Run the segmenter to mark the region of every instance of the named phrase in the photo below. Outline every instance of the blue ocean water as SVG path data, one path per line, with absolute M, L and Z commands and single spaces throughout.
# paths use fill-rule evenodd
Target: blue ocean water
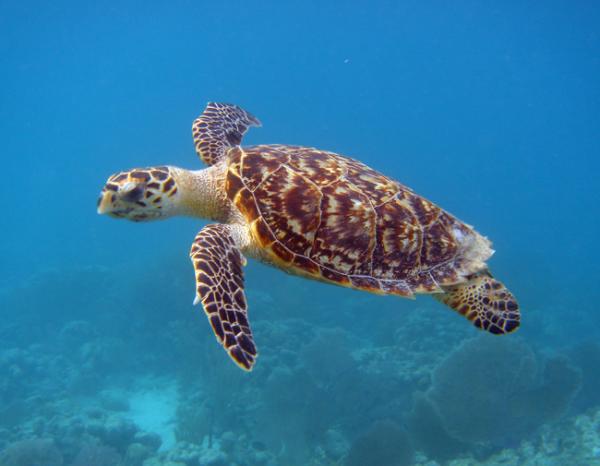
M 287 2 L 80 2 L 59 0 L 54 2 L 1 2 L 0 11 L 0 134 L 3 172 L 0 289 L 0 464 L 10 466 L 398 465 L 600 464 L 599 224 L 600 124 L 600 4 L 594 1 L 498 2 L 467 1 Z M 250 130 L 243 144 L 281 143 L 313 146 L 354 157 L 406 184 L 492 239 L 496 252 L 489 267 L 518 296 L 523 312 L 522 327 L 516 334 L 499 338 L 481 334 L 465 320 L 424 295 L 412 300 L 376 296 L 299 279 L 251 261 L 245 269 L 250 315 L 260 357 L 253 373 L 242 373 L 218 346 L 201 310 L 192 306 L 195 279 L 187 255 L 194 236 L 207 221 L 181 218 L 141 225 L 96 215 L 96 199 L 108 175 L 122 169 L 165 164 L 201 169 L 189 128 L 209 100 L 236 103 L 260 118 L 264 127 Z

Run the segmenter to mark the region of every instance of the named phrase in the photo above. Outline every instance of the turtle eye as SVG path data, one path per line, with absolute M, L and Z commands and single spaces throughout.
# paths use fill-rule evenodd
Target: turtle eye
M 143 183 L 128 183 L 122 187 L 122 198 L 126 201 L 131 202 L 135 202 L 141 200 L 144 195 L 145 187 Z

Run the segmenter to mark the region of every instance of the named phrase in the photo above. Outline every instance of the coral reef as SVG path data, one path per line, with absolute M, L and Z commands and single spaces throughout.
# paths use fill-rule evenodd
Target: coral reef
M 382 420 L 375 423 L 371 426 L 369 430 L 355 440 L 351 447 L 345 462 L 345 466 L 363 466 L 368 464 L 372 464 L 380 466 L 407 466 L 411 464 L 414 456 L 414 452 L 410 437 L 407 432 L 396 423 L 390 420 Z
M 442 462 L 452 459 L 469 450 L 469 446 L 463 442 L 452 437 L 446 430 L 441 417 L 436 408 L 424 393 L 417 392 L 414 397 L 412 410 L 407 417 L 407 422 L 415 446 L 429 457 Z
M 580 373 L 563 357 L 548 358 L 544 363 L 523 341 L 491 338 L 484 336 L 466 342 L 449 355 L 435 370 L 431 387 L 427 393 L 427 398 L 438 415 L 445 432 L 457 441 L 476 444 L 485 443 L 501 446 L 513 444 L 545 423 L 558 418 L 565 413 L 580 384 Z
M 179 296 L 186 294 L 186 279 L 159 268 L 148 271 L 128 267 L 112 270 L 85 266 L 74 270 L 41 272 L 28 283 L 0 296 L 17 314 L 0 327 L 0 463 L 4 466 L 105 466 L 320 466 L 369 464 L 462 465 L 523 464 L 594 464 L 600 460 L 598 445 L 599 408 L 597 363 L 600 353 L 597 343 L 549 349 L 518 337 L 465 339 L 474 331 L 453 315 L 426 300 L 409 303 L 336 290 L 314 297 L 314 286 L 293 277 L 284 277 L 276 289 L 267 288 L 257 280 L 248 291 L 253 305 L 252 325 L 261 351 L 260 363 L 251 374 L 243 373 L 225 358 L 202 315 Z M 31 308 L 43 306 L 39 293 L 49 294 L 49 305 L 69 307 L 39 316 Z M 166 288 L 148 293 L 148 282 L 162 276 Z M 107 287 L 97 300 L 92 282 Z M 75 300 L 68 300 L 72 290 L 81 290 Z
M 573 404 L 581 410 L 588 409 L 600 405 L 600 344 L 596 341 L 584 341 L 569 349 L 568 356 L 575 366 L 581 369 L 582 382 L 581 387 Z
M 516 448 L 502 450 L 482 459 L 468 453 L 447 462 L 446 466 L 486 466 L 509 465 L 529 466 L 550 465 L 577 465 L 594 466 L 600 464 L 600 410 L 596 410 L 588 414 L 580 415 L 555 425 L 544 426 L 536 437 L 522 441 Z
M 3 466 L 44 466 L 46 465 L 59 466 L 63 465 L 63 457 L 52 439 L 44 438 L 35 438 L 31 439 L 16 441 L 8 445 L 0 454 L 0 464 Z
M 86 444 L 81 449 L 72 462 L 70 466 L 113 466 L 121 464 L 121 457 L 114 448 L 99 445 L 91 444 Z
M 523 342 L 483 337 L 467 341 L 448 356 L 434 371 L 432 384 L 427 395 L 440 415 L 445 429 L 452 437 L 467 442 L 504 442 L 519 438 L 523 433 L 525 419 L 519 419 L 520 415 L 514 404 L 535 386 L 538 375 L 538 365 L 534 352 Z

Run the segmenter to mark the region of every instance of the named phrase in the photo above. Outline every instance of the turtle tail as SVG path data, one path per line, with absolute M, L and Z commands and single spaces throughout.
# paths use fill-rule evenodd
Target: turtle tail
M 494 334 L 504 334 L 514 332 L 520 326 L 520 312 L 518 303 L 513 295 L 504 284 L 497 280 L 487 270 L 467 277 L 467 282 L 443 288 L 445 293 L 435 294 L 434 297 L 454 310 L 463 315 L 472 322 L 476 327 Z

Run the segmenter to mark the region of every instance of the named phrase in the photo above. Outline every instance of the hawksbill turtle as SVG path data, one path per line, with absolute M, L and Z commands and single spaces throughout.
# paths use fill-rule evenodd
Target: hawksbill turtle
M 251 126 L 261 126 L 259 120 L 238 106 L 220 103 L 209 103 L 201 116 L 193 122 L 192 131 L 196 152 L 208 168 L 192 171 L 172 166 L 137 168 L 110 176 L 98 199 L 98 213 L 139 222 L 184 215 L 216 221 L 201 229 L 193 241 L 190 256 L 195 270 L 196 290 L 194 304 L 201 303 L 217 339 L 239 367 L 248 371 L 253 368 L 258 354 L 249 322 L 243 272 L 247 256 L 303 277 L 374 293 L 411 297 L 418 293 L 430 294 L 471 321 L 477 327 L 495 334 L 505 334 L 516 330 L 520 323 L 519 305 L 510 291 L 489 272 L 485 262 L 493 253 L 490 241 L 471 227 L 402 184 L 351 158 L 314 148 L 288 145 L 270 145 L 240 146 L 243 136 Z

